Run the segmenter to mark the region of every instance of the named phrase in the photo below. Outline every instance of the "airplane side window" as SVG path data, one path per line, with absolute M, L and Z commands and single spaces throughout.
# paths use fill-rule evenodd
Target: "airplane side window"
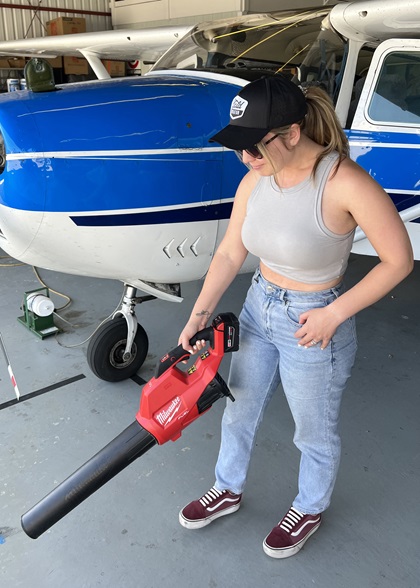
M 368 111 L 370 118 L 383 124 L 420 124 L 420 52 L 407 52 L 390 53 L 384 61 L 379 75 Z
M 420 55 L 417 55 L 416 63 L 412 63 L 408 65 L 406 77 L 407 77 L 407 93 L 406 100 L 409 110 L 414 113 L 420 116 Z

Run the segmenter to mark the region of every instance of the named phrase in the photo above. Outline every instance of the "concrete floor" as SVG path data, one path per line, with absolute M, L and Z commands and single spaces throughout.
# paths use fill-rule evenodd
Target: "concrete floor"
M 234 516 L 223 518 L 201 531 L 189 531 L 178 525 L 178 509 L 210 488 L 217 454 L 223 400 L 183 432 L 181 439 L 150 450 L 35 541 L 27 537 L 20 527 L 20 516 L 131 423 L 137 411 L 141 389 L 132 379 L 116 385 L 98 380 L 87 367 L 85 339 L 116 306 L 122 291 L 121 283 L 40 272 L 48 286 L 72 297 L 72 305 L 59 314 L 72 324 L 56 322 L 65 329 L 59 336 L 41 340 L 17 322 L 24 292 L 40 286 L 30 266 L 13 266 L 10 259 L 1 259 L 0 327 L 22 397 L 16 404 L 4 359 L 0 355 L 0 585 L 5 587 L 58 588 L 90 587 L 159 588 L 166 585 L 187 588 L 263 587 L 324 588 L 418 588 L 420 584 L 419 545 L 419 497 L 420 267 L 386 298 L 358 316 L 359 354 L 342 409 L 343 453 L 341 468 L 332 503 L 318 532 L 298 555 L 285 561 L 269 559 L 262 551 L 262 540 L 288 508 L 296 492 L 298 454 L 292 444 L 292 422 L 282 393 L 275 396 L 260 430 L 242 508 Z M 145 381 L 152 377 L 157 360 L 175 344 L 200 287 L 200 282 L 183 286 L 184 303 L 177 305 L 154 300 L 137 308 L 137 315 L 150 337 L 150 353 L 139 374 Z M 251 277 L 239 276 L 221 302 L 217 311 L 238 313 Z M 360 278 L 376 260 L 352 256 L 347 279 L 348 286 Z M 227 378 L 229 359 L 226 355 L 219 372 Z M 57 307 L 65 302 L 52 293 Z

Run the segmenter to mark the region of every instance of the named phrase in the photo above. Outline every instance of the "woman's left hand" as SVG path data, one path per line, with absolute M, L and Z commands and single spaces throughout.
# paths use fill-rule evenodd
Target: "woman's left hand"
M 334 312 L 334 310 L 330 305 L 323 308 L 318 308 L 305 312 L 300 315 L 299 322 L 302 326 L 294 335 L 299 340 L 298 345 L 302 347 L 309 348 L 319 344 L 323 350 L 327 347 L 337 328 L 341 322 Z

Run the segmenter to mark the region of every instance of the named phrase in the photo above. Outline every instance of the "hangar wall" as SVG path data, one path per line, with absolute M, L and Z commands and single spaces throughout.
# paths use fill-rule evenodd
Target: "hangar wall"
M 214 0 L 210 3 L 193 0 L 110 0 L 113 28 L 142 28 L 160 26 L 171 24 L 195 24 L 200 21 L 206 21 L 232 17 L 253 12 L 268 12 L 291 8 L 309 8 L 336 4 L 338 0 Z M 211 5 L 211 12 L 208 11 Z
M 109 6 L 109 0 L 43 0 L 39 6 L 32 0 L 8 0 L 4 2 L 0 0 L 0 41 L 4 41 L 45 36 L 46 32 L 45 22 L 58 17 L 82 17 L 86 19 L 86 28 L 87 32 L 112 29 L 111 12 Z
M 42 3 L 35 4 L 34 0 L 0 0 L 0 41 L 5 41 L 46 36 L 45 22 L 61 16 L 66 17 L 85 17 L 87 32 L 109 30 L 113 28 L 138 28 L 182 24 L 195 24 L 200 21 L 231 17 L 252 12 L 267 12 L 290 8 L 309 8 L 317 6 L 336 4 L 338 0 L 213 0 L 209 3 L 195 0 L 42 0 Z

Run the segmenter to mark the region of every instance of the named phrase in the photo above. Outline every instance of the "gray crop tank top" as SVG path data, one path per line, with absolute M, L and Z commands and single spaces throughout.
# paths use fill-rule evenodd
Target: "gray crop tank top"
M 309 177 L 297 185 L 290 188 L 278 188 L 273 176 L 260 178 L 248 200 L 246 216 L 242 228 L 242 241 L 247 250 L 261 259 L 264 264 L 275 272 L 288 278 L 305 283 L 316 284 L 327 282 L 344 274 L 353 242 L 354 230 L 344 235 L 337 234 L 329 230 L 325 225 L 322 218 L 322 195 L 330 172 L 339 157 L 336 152 L 324 157 L 318 167 L 315 178 Z

